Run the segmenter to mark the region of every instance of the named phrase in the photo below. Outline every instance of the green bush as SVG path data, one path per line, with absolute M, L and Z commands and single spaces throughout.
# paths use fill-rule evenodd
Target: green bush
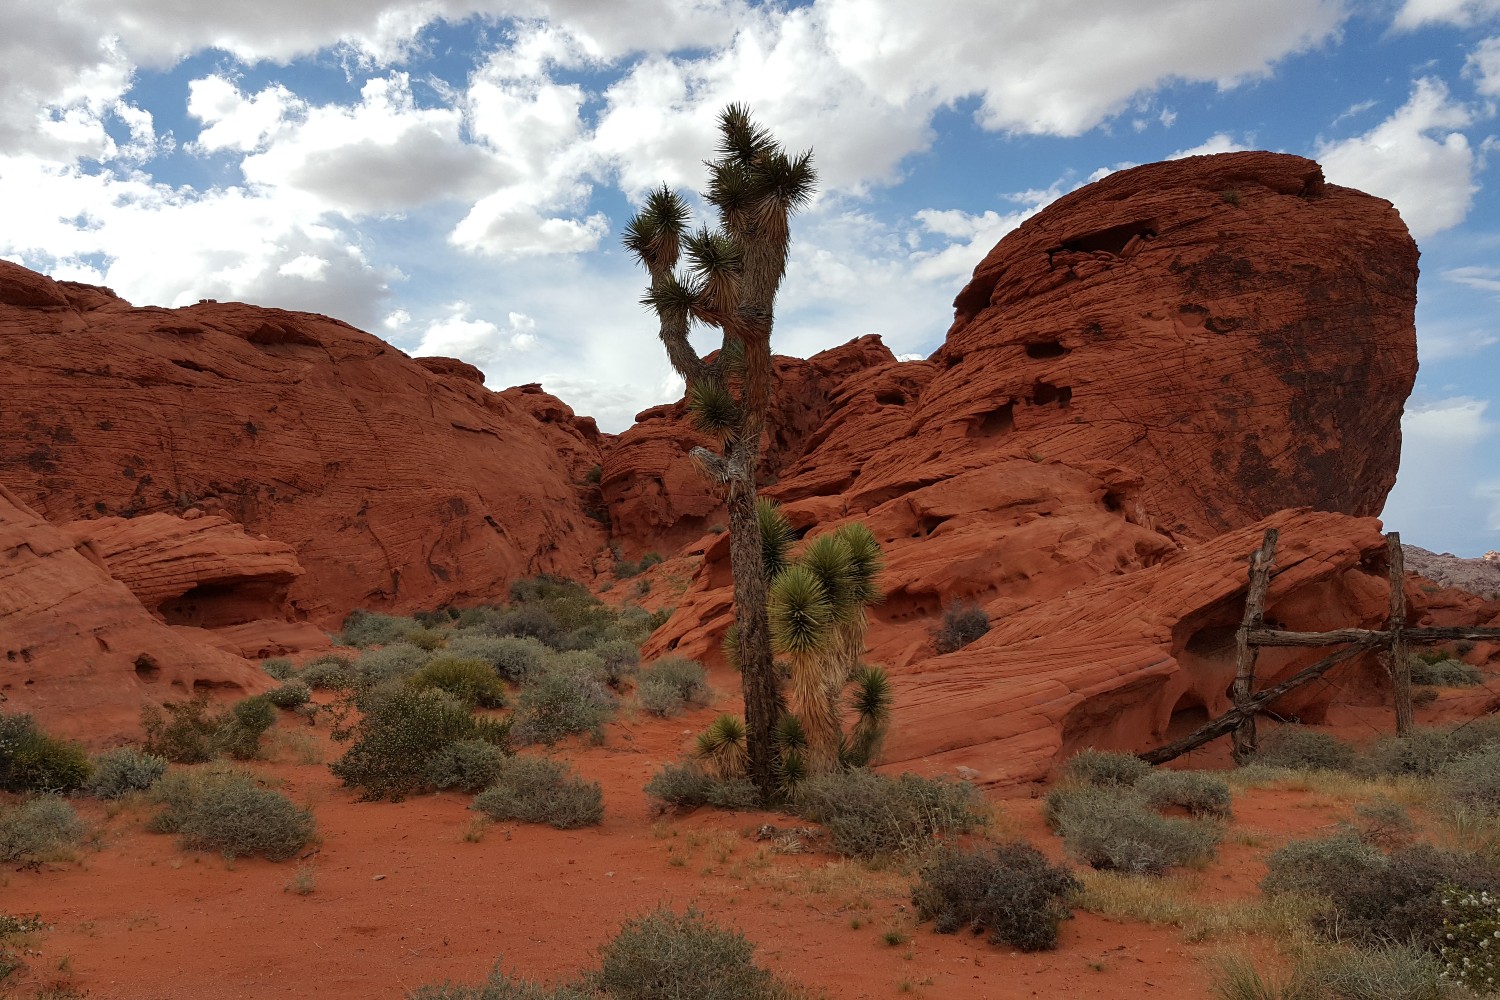
M 988 927 L 992 943 L 1010 945 L 1028 953 L 1056 948 L 1059 923 L 1071 916 L 1070 900 L 1082 887 L 1066 868 L 1050 864 L 1038 850 L 1022 841 L 984 850 L 970 851 L 946 848 L 923 868 L 912 898 L 920 920 L 933 919 L 937 933 L 953 933 L 964 927 L 976 934 Z
M 1170 868 L 1209 860 L 1213 857 L 1221 834 L 1217 826 L 1202 820 L 1164 817 L 1148 809 L 1140 797 L 1128 790 L 1080 786 L 1057 790 L 1049 798 L 1049 813 L 1069 853 L 1095 869 L 1156 876 Z
M 540 673 L 549 648 L 532 638 L 463 633 L 450 640 L 447 650 L 451 655 L 467 659 L 478 659 L 486 663 L 503 680 L 514 683 L 521 683 Z
M 613 688 L 618 688 L 626 677 L 635 672 L 639 661 L 639 651 L 636 644 L 626 639 L 605 639 L 593 646 L 593 651 L 602 661 L 607 683 Z
M 81 745 L 49 736 L 38 729 L 30 715 L 0 715 L 0 790 L 15 792 L 39 792 L 60 793 L 72 791 L 84 785 L 90 774 L 90 762 Z
M 311 692 L 308 686 L 300 680 L 293 679 L 266 693 L 265 697 L 274 706 L 284 709 L 294 709 L 311 701 Z
M 94 758 L 92 775 L 86 787 L 87 793 L 97 798 L 116 799 L 134 791 L 144 791 L 153 786 L 165 773 L 168 763 L 165 758 L 145 753 L 133 747 L 122 747 L 100 754 Z
M 1384 849 L 1397 847 L 1409 842 L 1416 831 L 1416 825 L 1405 807 L 1395 802 L 1381 798 L 1354 807 L 1355 822 L 1350 828 L 1361 841 Z
M 287 681 L 296 676 L 297 670 L 290 658 L 280 657 L 263 660 L 261 665 L 264 672 L 276 680 Z
M 73 808 L 59 798 L 49 795 L 24 800 L 17 804 L 8 806 L 0 804 L 0 862 L 26 862 L 44 860 L 77 842 L 84 835 L 84 827 Z
M 266 696 L 254 696 L 235 702 L 225 714 L 216 720 L 216 730 L 212 738 L 215 749 L 238 760 L 255 759 L 259 754 L 261 736 L 275 723 L 277 716 L 275 707 Z
M 758 793 L 751 782 L 744 778 L 721 779 L 708 774 L 692 762 L 668 763 L 655 773 L 644 788 L 646 794 L 659 802 L 664 809 L 688 810 L 705 805 L 728 810 L 747 810 L 757 808 L 759 803 Z
M 493 668 L 480 659 L 465 659 L 451 655 L 440 655 L 428 661 L 408 682 L 415 688 L 443 690 L 465 704 L 488 708 L 502 708 L 506 704 L 503 684 Z
M 971 784 L 940 779 L 927 779 L 906 772 L 894 779 L 865 770 L 853 770 L 812 777 L 800 782 L 790 804 L 796 814 L 827 827 L 835 850 L 852 857 L 865 858 L 922 850 L 931 844 L 936 836 L 969 832 L 982 826 L 986 819 L 982 800 Z
M 254 776 L 228 767 L 170 774 L 159 782 L 154 794 L 164 807 L 150 826 L 157 832 L 178 834 L 185 848 L 219 851 L 228 858 L 259 855 L 273 861 L 289 859 L 304 847 L 314 834 L 313 814 L 294 805 L 283 793 L 257 786 Z
M 603 682 L 578 672 L 565 669 L 549 668 L 535 680 L 523 687 L 518 698 L 518 709 L 513 730 L 514 739 L 521 744 L 542 743 L 552 745 L 568 736 L 588 732 L 597 741 L 603 740 L 603 725 L 613 713 L 615 698 Z
M 414 618 L 394 616 L 356 609 L 345 618 L 340 639 L 341 644 L 358 648 L 390 644 L 406 638 L 408 634 L 423 628 Z
M 534 639 L 549 646 L 555 646 L 566 633 L 548 609 L 540 605 L 523 605 L 494 614 L 487 626 L 492 635 Z
M 1500 981 L 1500 947 L 1496 944 L 1500 936 L 1500 896 L 1482 892 L 1446 892 L 1442 901 L 1445 913 L 1443 941 L 1439 951 L 1445 976 L 1452 981 L 1460 983 L 1477 995 L 1494 994 Z
M 1230 789 L 1226 781 L 1213 775 L 1190 771 L 1153 770 L 1135 783 L 1135 789 L 1151 808 L 1181 807 L 1194 816 L 1227 819 L 1232 815 Z
M 1301 771 L 1324 770 L 1349 771 L 1355 760 L 1355 752 L 1352 746 L 1329 734 L 1295 725 L 1287 725 L 1278 728 L 1261 740 L 1253 762 L 1263 765 Z
M 201 694 L 187 701 L 143 706 L 141 718 L 146 737 L 143 748 L 146 753 L 164 758 L 172 762 L 187 764 L 204 762 L 213 758 L 217 751 L 216 741 L 220 720 L 210 716 L 208 696 Z
M 1380 851 L 1354 836 L 1342 835 L 1336 837 L 1293 840 L 1271 853 L 1266 860 L 1268 873 L 1261 883 L 1261 890 L 1268 894 L 1294 892 L 1312 896 L 1329 896 L 1337 882 L 1346 877 L 1353 878 L 1372 877 L 1386 865 L 1386 859 Z
M 597 985 L 612 1000 L 666 1000 L 672 998 L 699 1000 L 782 1000 L 795 994 L 753 961 L 754 946 L 740 932 L 722 929 L 691 909 L 681 916 L 663 908 L 625 922 L 616 936 L 601 947 Z
M 1457 659 L 1445 659 L 1435 662 L 1413 660 L 1410 665 L 1412 684 L 1439 687 L 1459 687 L 1476 686 L 1482 682 L 1483 676 L 1479 669 Z
M 651 714 L 663 717 L 671 717 L 680 713 L 689 705 L 701 706 L 707 704 L 710 696 L 704 668 L 698 661 L 676 657 L 662 658 L 640 672 L 637 688 L 637 696 L 643 709 Z
M 442 691 L 419 691 L 399 684 L 371 693 L 359 705 L 364 714 L 351 734 L 358 737 L 341 759 L 330 765 L 332 772 L 347 787 L 360 789 L 362 800 L 398 799 L 433 788 L 428 764 L 452 743 L 481 736 L 467 708 Z
M 989 615 L 974 602 L 960 600 L 944 605 L 941 622 L 932 632 L 933 647 L 938 654 L 951 653 L 966 646 L 986 634 L 990 630 Z
M 1078 752 L 1065 763 L 1063 772 L 1065 779 L 1084 784 L 1102 787 L 1120 786 L 1129 787 L 1153 771 L 1151 765 L 1132 754 L 1086 748 Z
M 500 775 L 505 754 L 503 749 L 493 743 L 478 739 L 463 739 L 450 744 L 437 752 L 430 760 L 427 767 L 427 780 L 433 788 L 440 790 L 453 790 L 471 794 L 478 793 L 492 784 Z
M 425 625 L 409 631 L 404 634 L 402 641 L 428 652 L 432 652 L 444 646 L 449 635 L 447 631 Z
M 1443 785 L 1452 802 L 1489 816 L 1500 814 L 1500 748 L 1493 748 L 1458 760 L 1445 767 L 1442 772 Z
M 571 829 L 599 824 L 603 817 L 602 787 L 596 782 L 588 782 L 570 773 L 566 764 L 544 758 L 525 756 L 515 756 L 501 761 L 494 783 L 475 798 L 473 807 L 493 819 L 545 823 L 559 829 Z
M 429 651 L 411 643 L 402 641 L 393 643 L 382 648 L 365 652 L 354 662 L 353 674 L 368 684 L 378 684 L 393 679 L 409 677 L 419 671 L 433 657 Z
M 300 679 L 313 689 L 328 689 L 335 690 L 347 688 L 353 684 L 356 676 L 352 660 L 344 656 L 336 654 L 325 654 L 305 664 L 299 675 Z

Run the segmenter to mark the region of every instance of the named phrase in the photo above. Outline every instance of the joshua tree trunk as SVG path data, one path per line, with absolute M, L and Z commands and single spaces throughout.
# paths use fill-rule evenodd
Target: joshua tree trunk
M 780 711 L 780 700 L 768 635 L 766 606 L 767 584 L 763 574 L 760 535 L 755 512 L 756 492 L 754 478 L 732 477 L 728 484 L 728 507 L 738 657 L 745 708 L 750 778 L 765 795 L 775 787 L 772 733 Z

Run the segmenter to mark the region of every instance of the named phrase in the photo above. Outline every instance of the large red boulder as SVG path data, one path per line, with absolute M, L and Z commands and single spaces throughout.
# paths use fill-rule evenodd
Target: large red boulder
M 295 615 L 330 626 L 354 606 L 402 610 L 495 599 L 515 577 L 543 572 L 584 575 L 605 538 L 601 524 L 585 515 L 588 470 L 600 462 L 597 429 L 545 394 L 488 392 L 469 365 L 447 359 L 413 360 L 377 338 L 324 316 L 211 301 L 180 309 L 134 308 L 105 289 L 48 279 L 0 260 L 0 356 L 6 368 L 6 405 L 0 409 L 0 479 L 53 523 L 201 509 L 292 547 L 306 572 L 288 585 Z

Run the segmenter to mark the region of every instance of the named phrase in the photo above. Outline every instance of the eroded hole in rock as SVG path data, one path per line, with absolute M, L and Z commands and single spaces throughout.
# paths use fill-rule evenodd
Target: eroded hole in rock
M 1063 409 L 1070 405 L 1072 390 L 1070 386 L 1058 386 L 1038 380 L 1034 383 L 1029 400 L 1033 405 L 1049 405 L 1056 402 Z
M 875 400 L 878 404 L 885 405 L 904 406 L 907 400 L 904 394 L 899 391 L 893 390 L 878 392 L 875 396 Z
M 1235 656 L 1237 625 L 1223 625 L 1204 628 L 1193 634 L 1186 644 L 1186 652 L 1205 660 L 1233 660 Z
M 135 673 L 144 683 L 153 684 L 159 680 L 161 669 L 158 663 L 148 654 L 142 654 L 136 658 L 134 665 Z
M 188 370 L 198 372 L 207 372 L 208 370 L 203 366 L 195 362 L 184 359 L 174 359 L 170 362 L 175 366 Z
M 228 690 L 239 691 L 243 690 L 243 686 L 237 682 L 229 681 L 218 681 L 199 678 L 192 681 L 193 691 Z
M 1014 400 L 983 415 L 979 425 L 980 434 L 987 437 L 1009 433 L 1014 430 Z
M 1028 357 L 1034 359 L 1046 359 L 1060 357 L 1069 353 L 1069 349 L 1063 346 L 1060 342 L 1053 340 L 1025 344 L 1025 351 Z
M 1156 221 L 1151 219 L 1130 222 L 1085 234 L 1065 241 L 1059 249 L 1066 251 L 1092 253 L 1101 251 L 1119 255 L 1124 251 L 1133 238 L 1140 237 L 1149 239 L 1156 235 Z
M 249 580 L 231 583 L 201 583 L 179 597 L 165 601 L 156 608 L 168 625 L 219 628 L 264 618 L 274 618 L 285 596 L 287 584 L 262 580 Z
M 924 536 L 930 536 L 936 528 L 948 520 L 948 516 L 928 515 L 923 515 L 919 521 L 919 525 L 921 532 Z
M 1111 491 L 1107 491 L 1103 498 L 1103 503 L 1106 509 L 1111 512 L 1120 512 L 1123 508 L 1120 496 Z
M 1173 709 L 1164 739 L 1169 742 L 1193 732 L 1211 720 L 1201 697 L 1192 691 L 1182 694 Z

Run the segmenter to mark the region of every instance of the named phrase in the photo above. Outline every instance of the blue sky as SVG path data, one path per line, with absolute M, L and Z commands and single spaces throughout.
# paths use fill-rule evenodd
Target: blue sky
M 1331 180 L 1392 199 L 1423 249 L 1418 318 L 1421 371 L 1408 410 L 1402 472 L 1385 517 L 1411 543 L 1471 556 L 1500 547 L 1500 205 L 1487 169 L 1500 152 L 1500 0 L 1055 0 L 1049 4 L 835 0 L 775 5 L 706 0 L 262 0 L 255 4 L 186 5 L 177 0 L 24 0 L 0 5 L 0 255 L 62 278 L 107 284 L 136 304 L 184 305 L 205 297 L 327 312 L 381 335 L 410 353 L 458 355 L 482 367 L 494 388 L 537 380 L 612 431 L 680 390 L 637 303 L 642 283 L 616 238 L 641 192 L 662 180 L 695 189 L 719 108 L 743 100 L 791 146 L 815 148 L 823 187 L 796 227 L 793 265 L 779 306 L 777 350 L 802 355 L 876 332 L 898 353 L 926 355 L 939 344 L 968 273 L 1003 234 L 1055 198 L 1113 169 L 1187 153 L 1261 147 L 1318 157 Z

